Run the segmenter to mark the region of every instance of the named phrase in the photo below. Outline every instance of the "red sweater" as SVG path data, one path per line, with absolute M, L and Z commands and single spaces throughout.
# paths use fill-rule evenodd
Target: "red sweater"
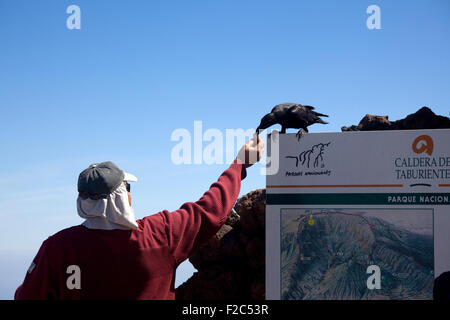
M 246 175 L 245 166 L 234 162 L 198 201 L 185 203 L 178 210 L 171 212 L 166 210 L 136 221 L 139 227 L 135 230 L 97 230 L 89 229 L 81 225 L 62 230 L 44 241 L 35 257 L 22 285 L 16 291 L 14 299 L 174 299 L 175 272 L 178 265 L 185 260 L 198 248 L 212 237 L 223 225 L 236 201 L 240 191 L 241 181 Z

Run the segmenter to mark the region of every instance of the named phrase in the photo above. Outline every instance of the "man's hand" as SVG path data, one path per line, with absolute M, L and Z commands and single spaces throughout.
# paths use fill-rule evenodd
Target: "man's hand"
M 251 166 L 255 163 L 259 161 L 263 153 L 264 149 L 264 143 L 262 139 L 261 139 L 255 134 L 253 138 L 244 145 L 239 152 L 237 158 L 238 163 L 244 164 L 245 168 L 247 168 Z

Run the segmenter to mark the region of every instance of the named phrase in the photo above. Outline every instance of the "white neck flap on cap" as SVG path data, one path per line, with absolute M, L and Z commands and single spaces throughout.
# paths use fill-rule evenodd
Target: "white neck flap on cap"
M 77 208 L 79 216 L 85 219 L 84 226 L 90 229 L 102 229 L 107 230 L 120 229 L 122 230 L 137 229 L 138 226 L 135 220 L 134 211 L 130 205 L 128 199 L 128 193 L 125 186 L 122 184 L 105 199 L 93 200 L 88 198 L 84 199 L 78 197 L 77 202 Z

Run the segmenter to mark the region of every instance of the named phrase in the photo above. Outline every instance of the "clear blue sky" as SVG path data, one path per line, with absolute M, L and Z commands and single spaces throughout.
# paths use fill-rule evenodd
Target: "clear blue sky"
M 315 105 L 318 111 L 330 115 L 329 125 L 312 125 L 310 132 L 340 131 L 341 126 L 355 124 L 367 113 L 389 116 L 391 120 L 400 119 L 426 105 L 439 114 L 448 116 L 450 111 L 450 2 L 446 0 L 404 0 L 288 1 L 242 0 L 140 1 L 60 0 L 44 1 L 0 0 L 0 105 L 1 115 L 0 150 L 0 298 L 11 298 L 43 240 L 59 230 L 83 222 L 76 214 L 76 183 L 79 172 L 93 162 L 112 160 L 125 170 L 138 176 L 139 182 L 132 185 L 133 201 L 137 219 L 164 209 L 176 210 L 183 202 L 197 200 L 228 165 L 173 165 L 169 154 L 176 143 L 169 139 L 176 128 L 192 130 L 195 119 L 203 121 L 203 129 L 256 128 L 260 118 L 278 103 L 293 102 Z M 81 30 L 66 29 L 66 7 L 76 3 L 81 9 Z M 265 186 L 265 180 L 255 165 L 244 182 L 241 194 Z M 381 8 L 381 30 L 368 30 L 366 8 L 373 3 Z M 186 264 L 186 270 L 179 272 L 178 283 L 188 277 L 192 269 Z

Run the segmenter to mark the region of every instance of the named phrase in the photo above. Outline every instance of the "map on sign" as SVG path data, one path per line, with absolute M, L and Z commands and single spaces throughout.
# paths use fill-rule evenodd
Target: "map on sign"
M 280 229 L 281 299 L 296 300 L 332 299 L 337 300 L 386 299 L 432 299 L 433 295 L 434 266 L 433 209 L 305 209 L 281 209 Z M 379 266 L 381 288 L 376 290 L 370 289 L 367 283 L 371 275 L 368 271 L 368 266 Z

